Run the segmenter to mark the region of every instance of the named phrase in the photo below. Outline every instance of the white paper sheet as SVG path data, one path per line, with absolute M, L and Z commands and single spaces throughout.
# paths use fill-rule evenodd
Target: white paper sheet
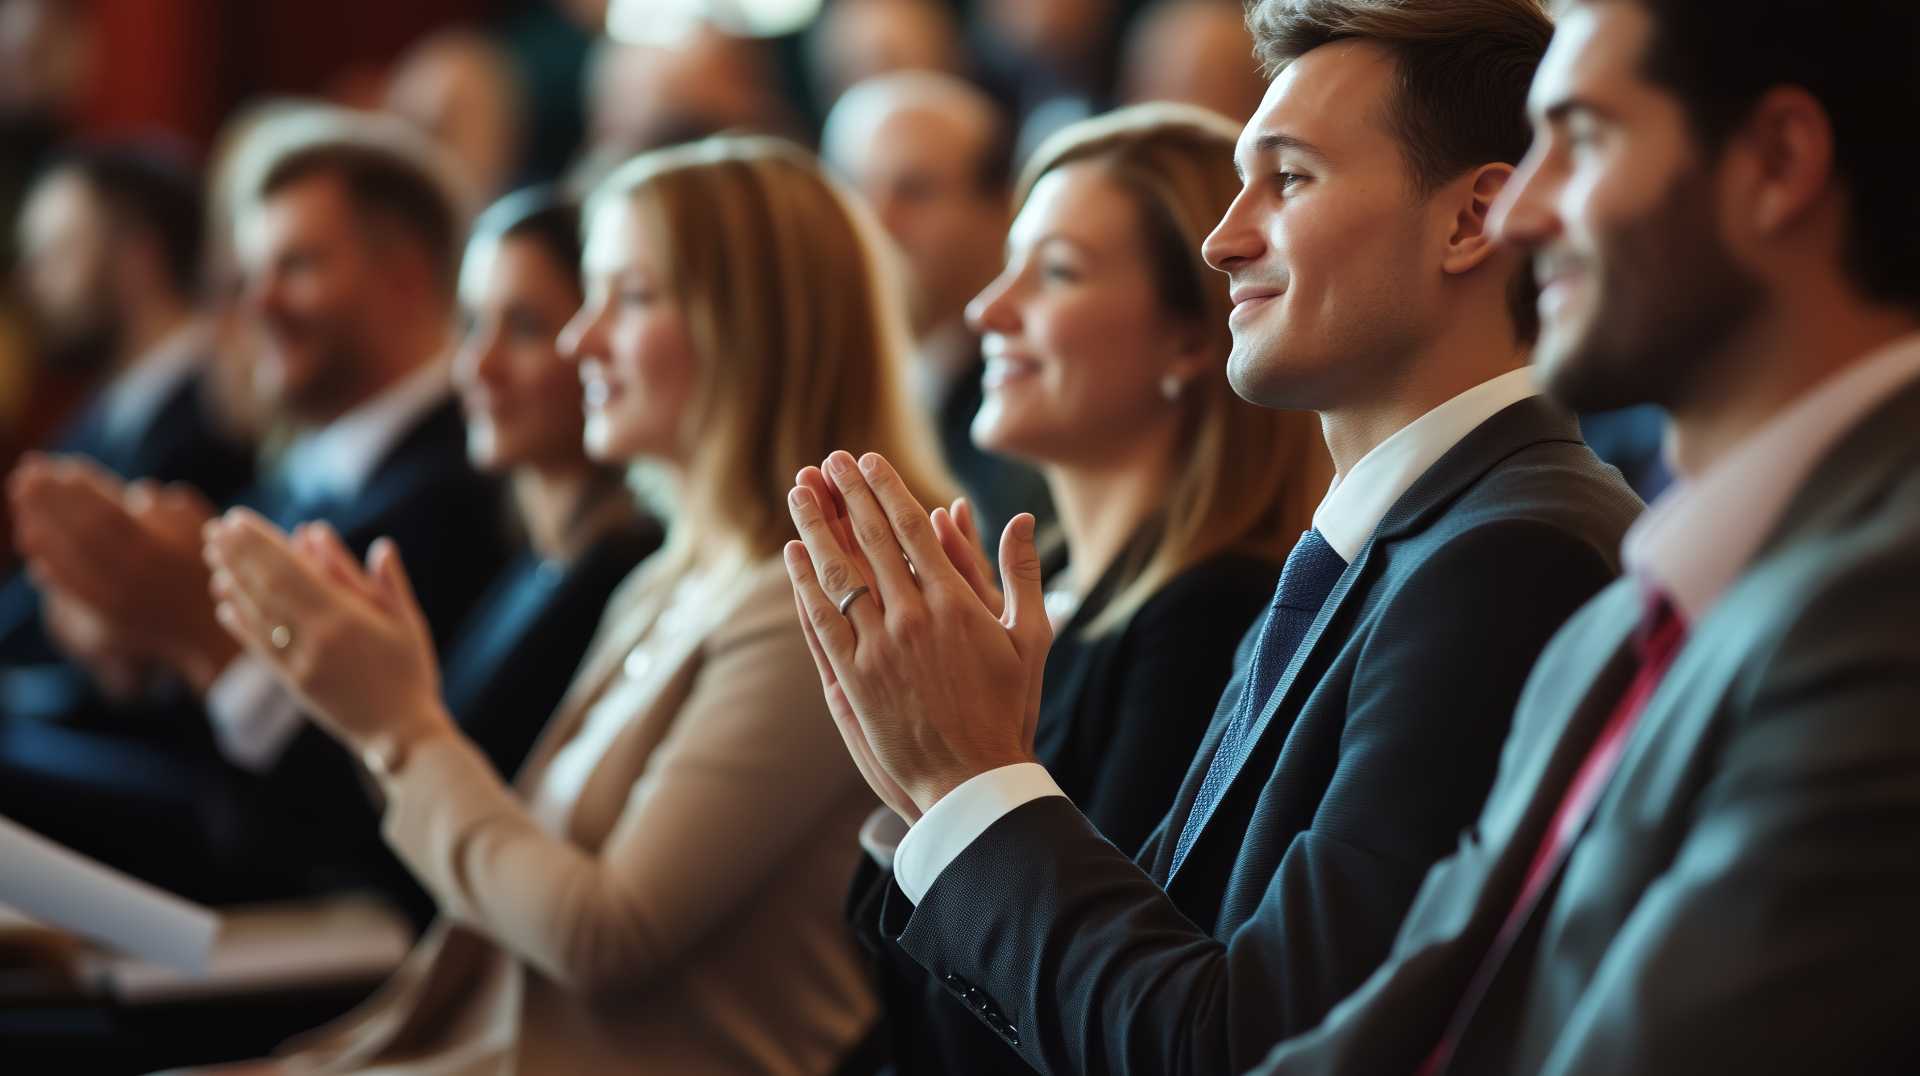
M 9 905 L 37 922 L 57 927 L 122 952 L 193 975 L 205 975 L 221 919 L 214 911 L 184 900 L 67 849 L 0 816 L 0 905 Z

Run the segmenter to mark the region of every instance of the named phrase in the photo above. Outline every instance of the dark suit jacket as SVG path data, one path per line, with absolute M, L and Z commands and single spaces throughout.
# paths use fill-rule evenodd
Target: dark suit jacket
M 1920 751 L 1920 465 L 1920 388 L 1911 388 L 1850 433 L 1816 469 L 1753 564 L 1696 625 L 1643 712 L 1590 823 L 1469 1017 L 1450 1072 L 1479 1074 L 1920 1072 Z M 1262 1073 L 1409 1073 L 1435 1046 L 1487 952 L 1566 788 L 1638 665 L 1628 641 L 1644 609 L 1637 585 L 1624 580 L 1593 600 L 1553 641 L 1527 684 L 1487 807 L 1453 854 L 1430 872 L 1384 966 L 1318 1029 L 1274 1051 Z
M 1174 842 L 1246 681 L 1243 673 L 1228 689 L 1171 812 L 1135 861 L 1105 842 L 1065 798 L 1036 800 L 1003 817 L 944 871 L 916 910 L 894 889 L 885 925 L 907 952 L 961 995 L 1039 1070 L 1052 1073 L 1216 1074 L 1244 1070 L 1284 1035 L 1312 1026 L 1380 963 L 1420 880 L 1482 805 L 1525 673 L 1554 629 L 1614 575 L 1617 542 L 1641 506 L 1621 480 L 1580 442 L 1574 419 L 1536 398 L 1516 403 L 1480 426 L 1445 455 L 1394 505 L 1332 592 L 1261 712 L 1250 758 L 1237 773 L 1176 877 L 1166 881 Z
M 225 504 L 251 480 L 253 465 L 251 448 L 224 435 L 204 404 L 204 378 L 196 376 L 183 379 L 144 427 L 114 439 L 106 436 L 104 406 L 96 399 L 48 450 L 91 458 L 125 480 L 149 478 L 161 482 L 185 482 L 197 488 L 214 504 Z M 15 573 L 0 586 L 0 665 L 11 666 L 57 660 L 57 655 L 41 631 L 39 594 L 22 573 Z
M 1096 584 L 1061 632 L 1048 656 L 1035 753 L 1101 834 L 1123 847 L 1135 847 L 1148 835 L 1175 793 L 1211 716 L 1211 703 L 1234 673 L 1233 646 L 1270 601 L 1281 565 L 1264 559 L 1224 553 L 1197 565 L 1167 583 L 1120 626 L 1090 637 L 1084 629 L 1107 608 L 1120 583 L 1117 567 Z M 865 857 L 848 906 L 853 926 L 878 959 L 890 1058 L 901 1075 L 1031 1073 L 1025 1061 L 880 932 L 880 912 L 892 878 Z

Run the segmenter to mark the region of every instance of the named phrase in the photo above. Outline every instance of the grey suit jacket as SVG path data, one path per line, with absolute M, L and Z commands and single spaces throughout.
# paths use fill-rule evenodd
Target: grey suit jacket
M 1692 631 L 1638 720 L 1617 771 L 1559 876 L 1462 1020 L 1451 1072 L 1512 1074 L 1913 1072 L 1920 1054 L 1920 552 L 1920 388 L 1910 388 L 1877 410 L 1819 464 L 1752 565 Z M 1605 590 L 1556 637 L 1529 680 L 1489 803 L 1454 855 L 1431 870 L 1384 966 L 1317 1029 L 1275 1049 L 1259 1073 L 1411 1073 L 1440 1040 L 1515 899 L 1530 861 L 1570 780 L 1637 668 L 1631 640 L 1643 602 L 1631 581 Z

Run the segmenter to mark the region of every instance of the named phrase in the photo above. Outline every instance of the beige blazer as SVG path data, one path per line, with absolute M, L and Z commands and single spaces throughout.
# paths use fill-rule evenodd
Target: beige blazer
M 457 1074 L 611 1073 L 804 1074 L 830 1072 L 877 1012 L 864 969 L 842 923 L 840 906 L 858 854 L 857 829 L 874 804 L 831 723 L 779 558 L 755 563 L 690 614 L 661 615 L 681 577 L 655 557 L 617 590 L 575 682 L 510 791 L 463 739 L 421 746 L 385 784 L 385 836 L 439 902 L 441 917 L 389 983 L 358 1011 L 294 1044 L 291 1067 L 301 1071 Z M 625 677 L 636 645 L 650 656 L 630 690 L 640 699 L 584 783 L 562 841 L 540 828 L 525 806 L 555 754 L 579 730 L 590 708 Z

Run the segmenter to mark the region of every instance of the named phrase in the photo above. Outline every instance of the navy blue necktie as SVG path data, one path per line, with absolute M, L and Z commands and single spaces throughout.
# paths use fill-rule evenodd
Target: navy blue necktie
M 1203 826 L 1254 745 L 1253 728 L 1288 664 L 1348 564 L 1317 530 L 1306 530 L 1288 557 L 1255 645 L 1247 683 L 1238 709 L 1218 745 L 1190 812 L 1179 833 L 1169 871 L 1170 879 L 1191 850 Z

